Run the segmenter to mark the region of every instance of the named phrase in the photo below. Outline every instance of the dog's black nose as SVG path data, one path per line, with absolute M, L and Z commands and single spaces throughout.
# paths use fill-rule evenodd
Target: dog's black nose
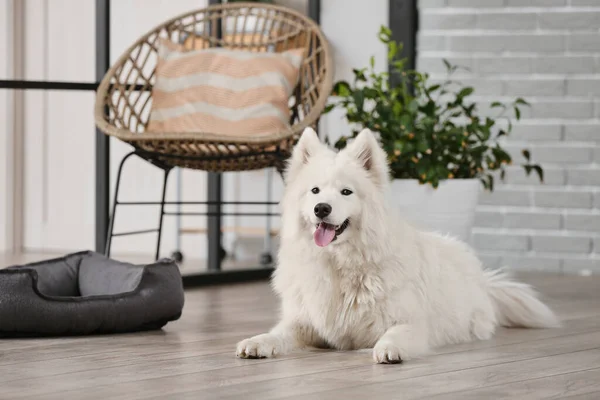
M 331 214 L 332 209 L 330 205 L 326 203 L 318 203 L 314 208 L 315 215 L 319 218 L 323 219 L 324 218 Z

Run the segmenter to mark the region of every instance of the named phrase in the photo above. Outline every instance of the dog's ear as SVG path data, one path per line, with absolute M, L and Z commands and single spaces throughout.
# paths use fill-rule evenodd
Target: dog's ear
M 374 182 L 379 185 L 385 185 L 389 180 L 389 169 L 386 155 L 372 132 L 368 129 L 363 129 L 349 145 L 342 151 L 349 156 L 357 160 L 363 168 L 367 171 Z
M 322 148 L 323 146 L 315 130 L 308 126 L 303 132 L 298 142 L 294 148 L 293 152 L 292 157 L 293 162 L 298 162 L 304 164 L 308 163 L 309 158 Z
M 324 145 L 320 140 L 315 130 L 308 126 L 303 132 L 298 142 L 294 147 L 291 158 L 290 158 L 285 176 L 285 180 L 288 181 L 292 180 L 294 175 L 306 164 L 309 162 L 310 158 L 323 149 Z

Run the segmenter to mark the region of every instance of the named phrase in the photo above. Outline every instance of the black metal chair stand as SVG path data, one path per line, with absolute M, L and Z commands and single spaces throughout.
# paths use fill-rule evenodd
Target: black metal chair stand
M 233 213 L 222 212 L 220 205 L 277 205 L 277 202 L 238 201 L 234 202 L 214 201 L 166 201 L 166 189 L 169 176 L 174 167 L 167 165 L 156 159 L 155 155 L 143 151 L 139 149 L 135 149 L 122 158 L 117 173 L 116 184 L 109 223 L 106 242 L 105 255 L 110 258 L 113 238 L 117 237 L 153 233 L 157 233 L 157 237 L 155 253 L 155 260 L 159 260 L 164 215 L 179 216 L 187 215 L 192 216 L 214 216 L 220 218 L 224 216 L 257 216 L 269 218 L 280 214 L 271 212 L 261 213 L 256 212 L 248 213 L 241 212 Z M 123 169 L 126 162 L 133 154 L 163 170 L 163 178 L 162 195 L 160 201 L 119 201 L 119 194 Z M 118 206 L 137 206 L 160 205 L 158 228 L 151 228 L 114 233 L 114 227 Z M 199 212 L 165 211 L 165 206 L 172 205 L 195 205 L 216 206 L 216 212 Z M 217 240 L 219 248 L 218 265 L 210 269 L 220 270 L 221 264 L 227 254 L 221 243 L 221 233 L 217 236 L 208 238 L 210 249 L 211 241 Z M 260 263 L 264 266 L 270 266 L 274 260 L 270 253 L 263 253 L 260 257 Z M 184 259 L 180 249 L 176 249 L 170 257 L 179 263 Z M 282 163 L 278 163 L 278 171 L 283 177 Z M 286 157 L 285 153 L 281 155 L 282 159 Z

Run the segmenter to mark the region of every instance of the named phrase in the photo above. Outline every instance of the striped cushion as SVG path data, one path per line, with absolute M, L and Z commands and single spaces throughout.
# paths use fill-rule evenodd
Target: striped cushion
M 177 44 L 162 39 L 159 45 L 155 84 L 153 88 L 153 101 L 147 131 L 160 132 L 204 132 L 222 135 L 242 136 L 246 135 L 261 136 L 288 130 L 290 113 L 288 102 L 298 80 L 300 67 L 304 54 L 304 49 L 294 49 L 281 53 L 254 52 L 221 48 L 214 48 L 198 50 L 188 50 Z

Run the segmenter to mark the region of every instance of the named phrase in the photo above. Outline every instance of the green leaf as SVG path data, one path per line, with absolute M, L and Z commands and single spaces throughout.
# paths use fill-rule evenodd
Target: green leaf
M 350 86 L 348 82 L 344 81 L 339 81 L 334 84 L 333 91 L 332 91 L 334 96 L 345 97 L 349 96 L 351 92 Z
M 358 82 L 365 82 L 367 81 L 364 69 L 353 69 L 353 72 L 355 76 L 355 81 Z
M 537 174 L 539 178 L 542 183 L 544 182 L 544 173 L 542 167 L 538 165 L 533 165 L 532 168 Z
M 396 56 L 398 52 L 398 48 L 396 42 L 391 41 L 388 45 L 388 56 L 387 54 L 388 60 L 393 60 Z
M 449 71 L 453 68 L 452 67 L 451 65 L 446 59 L 442 59 L 443 62 L 448 72 Z
M 392 63 L 393 66 L 396 71 L 402 71 L 406 62 L 406 59 L 402 59 L 400 60 L 396 60 L 393 62 Z
M 489 189 L 488 187 L 488 183 L 484 178 L 480 178 L 480 180 L 482 183 L 484 187 L 484 189 L 488 190 Z
M 412 100 L 407 106 L 407 110 L 412 113 L 415 113 L 418 109 L 418 104 L 417 100 Z
M 486 142 L 488 141 L 491 134 L 490 129 L 486 126 L 480 127 L 481 130 L 480 131 L 481 134 L 480 135 L 476 129 L 474 133 L 483 141 Z
M 499 138 L 499 137 L 507 135 L 507 132 L 503 130 L 500 130 L 497 135 L 496 137 Z
M 374 68 L 375 64 L 375 57 L 373 56 L 371 56 L 369 62 L 371 68 Z
M 522 154 L 528 162 L 530 159 L 530 152 L 528 150 L 524 149 L 523 151 L 522 149 Z
M 486 145 L 480 145 L 471 149 L 471 153 L 478 157 L 479 157 L 488 150 L 488 146 Z
M 488 175 L 488 189 L 491 191 L 495 190 L 494 189 L 494 179 L 493 175 Z
M 347 140 L 346 137 L 342 137 L 338 139 L 335 144 L 334 147 L 339 150 L 343 149 L 346 145 L 347 144 Z
M 501 103 L 497 101 L 495 101 L 491 103 L 490 107 L 493 108 L 497 108 L 499 107 L 504 108 L 505 106 Z
M 418 142 L 417 146 L 417 150 L 422 153 L 429 149 L 429 145 L 426 140 L 422 140 Z
M 474 88 L 470 87 L 465 87 L 458 93 L 457 98 L 461 98 L 461 99 L 470 95 L 474 92 Z
M 377 100 L 381 98 L 381 94 L 379 90 L 372 88 L 368 87 L 364 87 L 366 88 L 363 88 L 364 97 L 367 99 L 370 99 Z
M 436 105 L 434 101 L 430 100 L 424 106 L 420 107 L 420 109 L 426 116 L 430 116 L 435 117 L 435 115 Z
M 402 52 L 404 46 L 402 42 L 396 42 L 397 46 L 397 48 L 398 52 Z
M 378 37 L 381 42 L 385 44 L 389 43 L 391 41 L 392 31 L 387 27 L 383 25 L 382 25 L 378 34 Z
M 400 124 L 404 126 L 406 131 L 407 129 L 408 131 L 412 130 L 413 124 L 413 119 L 410 115 L 406 114 L 405 114 L 400 117 Z
M 498 147 L 494 148 L 492 148 L 492 154 L 493 154 L 495 158 L 494 163 L 494 168 L 489 168 L 494 170 L 498 169 L 502 169 L 503 170 L 505 164 L 510 164 L 511 162 L 511 158 L 509 154 L 505 151 L 502 149 Z
M 427 92 L 433 92 L 439 89 L 442 86 L 439 84 L 437 84 L 432 86 L 428 88 L 427 87 Z
M 352 94 L 352 95 L 354 99 L 356 107 L 359 112 L 363 111 L 364 103 L 364 94 L 362 91 L 358 90 Z
M 522 98 L 521 99 L 520 97 L 515 100 L 515 104 L 520 105 L 518 104 L 523 105 L 530 106 L 530 104 Z
M 336 104 L 328 104 L 325 108 L 323 112 L 323 114 L 326 114 L 332 111 L 336 106 Z
M 521 113 L 518 107 L 514 107 L 515 115 L 515 116 L 517 120 L 518 121 L 519 121 L 521 117 Z

